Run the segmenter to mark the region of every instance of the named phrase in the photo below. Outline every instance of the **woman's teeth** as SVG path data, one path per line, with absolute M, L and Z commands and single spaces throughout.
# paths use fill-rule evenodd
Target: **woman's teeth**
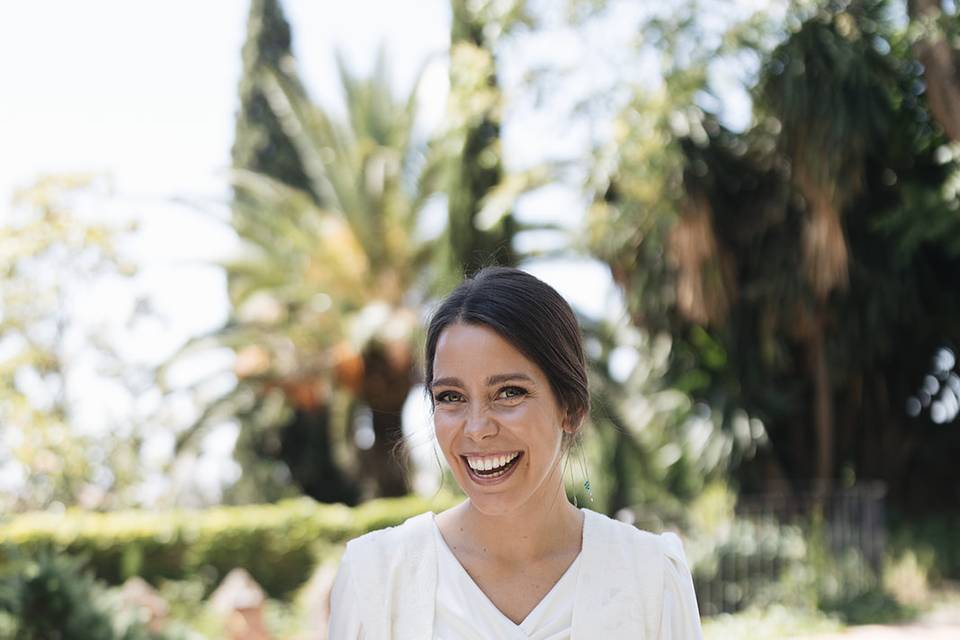
M 483 457 L 467 457 L 466 460 L 471 469 L 486 476 L 495 476 L 505 471 L 505 468 L 519 456 L 519 451 L 514 453 L 497 456 Z

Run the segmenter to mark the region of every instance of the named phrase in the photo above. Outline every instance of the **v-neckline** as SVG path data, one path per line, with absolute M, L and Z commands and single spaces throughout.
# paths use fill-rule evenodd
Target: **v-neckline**
M 436 522 L 436 514 L 431 518 L 436 538 L 436 542 L 442 553 L 445 553 L 469 584 L 489 607 L 499 615 L 503 621 L 512 627 L 529 635 L 529 631 L 526 627 L 528 622 L 548 603 L 564 582 L 570 579 L 575 572 L 579 575 L 579 565 L 587 544 L 588 515 L 583 512 L 583 518 L 581 536 L 581 550 L 560 577 L 530 611 L 520 623 L 516 623 L 500 610 L 480 587 L 452 551 L 444 538 Z

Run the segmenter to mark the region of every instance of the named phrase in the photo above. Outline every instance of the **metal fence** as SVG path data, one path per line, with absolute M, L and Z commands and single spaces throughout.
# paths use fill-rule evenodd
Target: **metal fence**
M 706 616 L 736 611 L 753 601 L 774 602 L 791 594 L 783 594 L 785 572 L 821 571 L 828 574 L 836 591 L 858 592 L 873 585 L 880 574 L 886 541 L 885 518 L 885 486 L 879 481 L 833 490 L 826 498 L 812 491 L 801 493 L 769 493 L 739 496 L 734 524 L 714 541 L 700 541 L 701 552 L 694 564 L 694 577 L 701 614 Z

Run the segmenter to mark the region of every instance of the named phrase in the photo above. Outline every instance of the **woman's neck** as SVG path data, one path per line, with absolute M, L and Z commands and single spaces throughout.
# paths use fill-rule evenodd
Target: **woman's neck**
M 450 524 L 460 530 L 450 531 L 467 546 L 465 551 L 483 555 L 502 563 L 525 562 L 541 560 L 552 556 L 579 552 L 582 541 L 583 513 L 568 501 L 562 483 L 557 483 L 555 491 L 551 490 L 548 495 L 533 496 L 522 509 L 501 515 L 490 515 L 481 512 L 468 500 L 455 509 Z

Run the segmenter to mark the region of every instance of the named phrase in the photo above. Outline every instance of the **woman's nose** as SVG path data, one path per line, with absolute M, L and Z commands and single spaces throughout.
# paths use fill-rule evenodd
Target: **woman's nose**
M 468 437 L 475 440 L 479 440 L 496 435 L 498 428 L 494 420 L 493 421 L 485 407 L 473 407 L 470 411 L 467 417 L 464 432 Z

